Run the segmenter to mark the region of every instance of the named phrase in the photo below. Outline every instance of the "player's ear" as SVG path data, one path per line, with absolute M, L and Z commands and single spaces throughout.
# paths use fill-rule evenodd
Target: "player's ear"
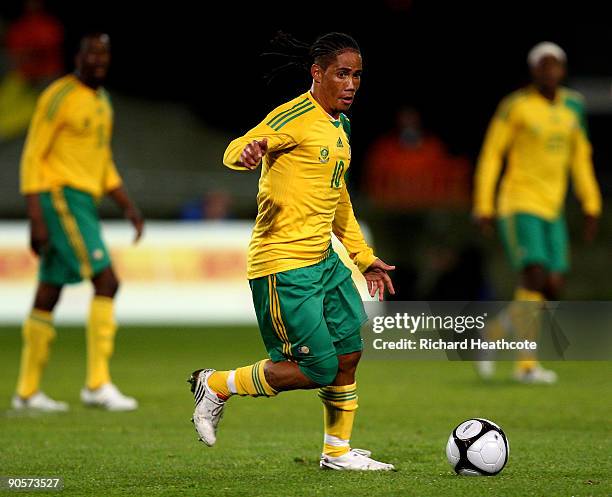
M 313 64 L 311 67 L 311 75 L 315 83 L 321 83 L 322 76 L 323 72 L 322 67 L 317 64 Z

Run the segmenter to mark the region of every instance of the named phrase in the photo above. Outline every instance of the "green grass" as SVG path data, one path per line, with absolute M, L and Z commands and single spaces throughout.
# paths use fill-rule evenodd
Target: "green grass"
M 612 449 L 610 430 L 612 363 L 554 363 L 561 380 L 557 386 L 519 386 L 507 380 L 511 364 L 500 364 L 497 381 L 485 384 L 477 380 L 469 364 L 444 362 L 401 362 L 363 361 L 359 370 L 359 409 L 353 436 L 353 446 L 371 449 L 376 457 L 395 464 L 400 471 L 384 474 L 341 473 L 317 469 L 322 435 L 322 408 L 314 392 L 290 392 L 273 399 L 235 398 L 229 402 L 214 449 L 197 442 L 191 423 L 192 401 L 185 379 L 192 370 L 201 367 L 229 368 L 250 363 L 265 356 L 255 328 L 176 329 L 123 328 L 119 333 L 113 366 L 114 380 L 124 391 L 139 398 L 140 410 L 130 413 L 107 413 L 82 407 L 77 398 L 84 376 L 84 336 L 81 330 L 60 329 L 44 382 L 44 391 L 56 398 L 69 401 L 72 409 L 68 414 L 25 416 L 9 411 L 18 364 L 20 338 L 17 328 L 1 328 L 0 339 L 0 400 L 0 475 L 53 475 L 65 478 L 63 495 L 196 496 L 360 496 L 572 496 L 611 495 L 610 481 Z M 473 416 L 489 417 L 503 426 L 512 445 L 509 463 L 500 475 L 488 479 L 455 476 L 446 462 L 444 448 L 450 430 L 459 422 Z

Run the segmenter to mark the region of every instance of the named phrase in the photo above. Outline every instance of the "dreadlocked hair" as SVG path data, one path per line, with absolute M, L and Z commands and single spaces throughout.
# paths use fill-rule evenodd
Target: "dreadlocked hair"
M 310 48 L 310 56 L 314 63 L 320 65 L 324 70 L 332 63 L 336 56 L 345 51 L 352 51 L 360 53 L 360 49 L 356 41 L 350 36 L 344 33 L 332 32 L 318 38 Z
M 281 73 L 287 70 L 296 69 L 300 71 L 309 71 L 313 63 L 319 65 L 325 69 L 335 60 L 336 56 L 345 51 L 352 51 L 360 53 L 360 49 L 355 39 L 344 33 L 333 32 L 320 36 L 312 45 L 298 40 L 290 34 L 279 31 L 270 43 L 274 51 L 262 53 L 262 57 L 276 57 L 284 62 L 265 74 L 264 78 L 268 84 Z

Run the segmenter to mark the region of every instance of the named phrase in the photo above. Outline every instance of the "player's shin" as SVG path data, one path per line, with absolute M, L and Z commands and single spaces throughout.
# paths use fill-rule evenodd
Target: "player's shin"
M 541 325 L 541 306 L 545 299 L 542 293 L 518 287 L 515 293 L 515 300 L 512 313 L 513 327 L 516 331 L 516 338 L 519 340 L 537 341 Z M 517 357 L 517 370 L 525 371 L 534 368 L 537 364 L 537 358 L 534 352 L 530 350 L 520 351 Z
M 251 396 L 255 397 L 262 396 L 271 397 L 276 395 L 277 391 L 270 386 L 265 377 L 264 371 L 264 367 L 267 360 L 263 360 L 251 365 L 228 371 L 216 371 L 209 377 L 208 382 L 210 387 L 221 399 L 225 400 L 235 394 L 243 396 Z
M 109 367 L 109 362 L 113 352 L 114 346 L 114 338 L 116 333 L 117 327 L 114 317 L 114 307 L 112 298 L 100 296 L 95 296 L 92 301 L 87 326 L 87 372 L 86 385 L 91 390 L 97 389 L 103 385 L 111 382 Z
M 56 334 L 52 324 L 52 317 L 51 313 L 34 309 L 24 323 L 22 328 L 23 344 L 20 369 L 17 387 L 17 394 L 22 398 L 28 398 L 39 390 L 39 386 L 43 370 L 49 358 L 50 342 L 55 338 Z
M 356 410 L 358 406 L 357 402 L 358 398 L 356 392 L 356 382 L 350 385 L 336 386 L 327 386 L 320 389 L 318 394 L 324 405 L 324 422 L 325 430 L 323 452 L 326 455 L 333 457 L 338 457 L 347 453 L 350 449 L 350 439 Z

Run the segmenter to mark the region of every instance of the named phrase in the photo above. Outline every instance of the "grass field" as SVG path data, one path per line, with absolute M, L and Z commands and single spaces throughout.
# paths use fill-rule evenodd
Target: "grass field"
M 612 395 L 612 363 L 554 363 L 562 381 L 556 386 L 518 386 L 507 380 L 511 364 L 501 364 L 497 380 L 487 384 L 477 380 L 469 364 L 442 362 L 395 362 L 363 361 L 358 374 L 360 403 L 352 445 L 372 450 L 374 456 L 397 465 L 398 472 L 382 474 L 341 473 L 317 469 L 322 435 L 322 407 L 314 392 L 291 392 L 272 399 L 235 398 L 229 402 L 214 449 L 197 442 L 191 422 L 192 398 L 185 379 L 192 370 L 201 367 L 229 368 L 253 362 L 264 355 L 255 328 L 178 329 L 160 328 L 124 328 L 119 333 L 113 367 L 115 382 L 127 393 L 138 397 L 141 408 L 133 413 L 107 413 L 82 407 L 77 400 L 84 373 L 84 336 L 82 330 L 60 328 L 44 383 L 44 391 L 56 398 L 69 401 L 73 410 L 66 414 L 24 416 L 8 410 L 16 379 L 20 342 L 17 328 L 0 328 L 0 476 L 52 475 L 65 478 L 63 495 L 196 496 L 490 496 L 587 496 L 611 495 L 612 449 L 611 431 Z M 490 478 L 456 477 L 446 462 L 444 447 L 452 426 L 472 416 L 488 417 L 503 426 L 512 445 L 509 463 L 500 475 Z

